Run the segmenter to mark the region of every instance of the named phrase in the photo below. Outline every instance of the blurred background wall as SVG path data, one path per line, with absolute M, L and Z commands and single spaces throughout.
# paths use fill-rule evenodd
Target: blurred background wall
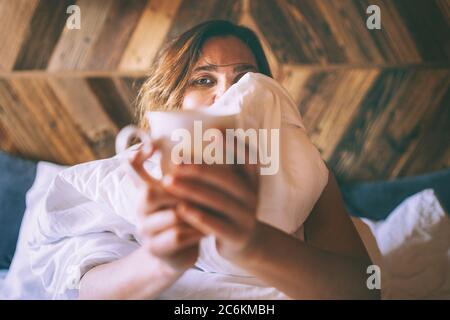
M 399 177 L 450 167 L 450 0 L 142 0 L 0 0 L 0 150 L 33 159 L 73 164 L 113 155 L 114 138 L 120 128 L 133 121 L 133 103 L 137 92 L 156 53 L 164 41 L 203 21 L 211 19 L 228 19 L 252 28 L 261 38 L 276 78 L 287 88 L 296 101 L 312 139 L 342 181 L 361 181 Z M 381 9 L 382 30 L 368 30 L 366 26 L 366 7 L 376 3 Z M 77 4 L 81 10 L 81 30 L 66 28 L 67 6 Z

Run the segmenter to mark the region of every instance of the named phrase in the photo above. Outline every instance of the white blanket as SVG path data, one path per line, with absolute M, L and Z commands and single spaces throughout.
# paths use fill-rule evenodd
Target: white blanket
M 450 299 L 450 219 L 431 188 L 410 197 L 404 201 L 383 221 L 376 222 L 364 220 L 371 230 L 375 244 L 368 244 L 373 261 L 381 267 L 381 286 L 383 299 Z

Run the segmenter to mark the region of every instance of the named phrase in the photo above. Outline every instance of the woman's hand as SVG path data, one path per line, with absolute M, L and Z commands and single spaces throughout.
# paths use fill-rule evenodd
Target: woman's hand
M 215 235 L 217 247 L 220 254 L 229 260 L 233 260 L 242 256 L 248 250 L 253 238 L 257 223 L 256 219 L 257 197 L 258 186 L 255 166 L 247 165 L 197 165 L 183 164 L 176 167 L 171 175 L 164 178 L 163 183 L 168 191 L 177 197 L 184 200 L 176 207 L 181 218 L 203 233 Z
M 199 243 L 204 234 L 191 226 L 180 218 L 175 208 L 179 200 L 172 196 L 164 189 L 159 181 L 151 177 L 143 167 L 143 162 L 153 154 L 154 150 L 150 150 L 147 154 L 141 149 L 129 159 L 131 165 L 139 178 L 137 179 L 139 193 L 138 198 L 138 205 L 137 209 L 139 218 L 138 230 L 143 240 L 143 246 L 149 254 L 160 259 L 169 269 L 170 273 L 180 274 L 193 265 L 198 257 Z

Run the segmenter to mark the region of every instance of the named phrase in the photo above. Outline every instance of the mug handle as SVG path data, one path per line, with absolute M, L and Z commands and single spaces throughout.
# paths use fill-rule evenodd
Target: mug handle
M 150 148 L 153 142 L 153 140 L 148 133 L 141 129 L 133 125 L 128 125 L 120 130 L 116 138 L 115 145 L 116 154 L 120 153 L 127 149 L 130 142 L 132 138 L 139 138 L 143 144 L 145 149 L 145 152 L 150 151 Z

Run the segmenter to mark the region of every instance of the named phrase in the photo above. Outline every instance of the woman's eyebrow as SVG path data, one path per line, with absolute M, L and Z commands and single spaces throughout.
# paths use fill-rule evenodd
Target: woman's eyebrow
M 251 70 L 255 71 L 258 69 L 252 64 L 242 64 L 238 66 L 237 65 L 234 69 L 234 73 L 235 72 L 249 71 Z
M 199 66 L 194 68 L 193 72 L 206 71 L 212 71 L 217 69 L 217 66 L 215 65 L 202 65 L 204 66 Z
M 257 68 L 252 64 L 244 63 L 246 64 L 240 64 L 234 67 L 233 71 L 237 73 L 238 72 L 253 70 L 257 71 Z M 213 71 L 217 70 L 218 67 L 222 67 L 220 66 L 215 65 L 211 64 L 206 65 L 200 66 L 194 68 L 193 72 L 208 71 Z

